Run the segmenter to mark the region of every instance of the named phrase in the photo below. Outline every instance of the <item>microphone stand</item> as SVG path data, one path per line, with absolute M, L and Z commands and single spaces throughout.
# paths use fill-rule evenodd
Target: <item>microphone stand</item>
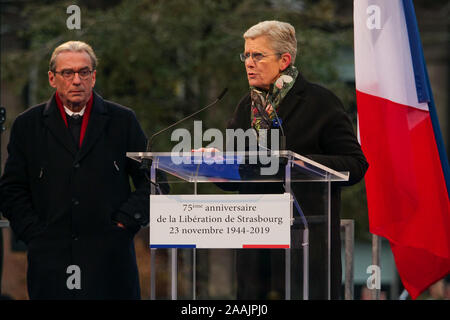
M 228 90 L 228 88 L 225 88 L 221 93 L 213 102 L 199 110 L 184 118 L 176 122 L 165 128 L 160 130 L 152 135 L 148 141 L 147 144 L 146 148 L 146 152 L 151 152 L 154 138 L 161 134 L 162 133 L 174 127 L 182 122 L 191 118 L 201 112 L 215 105 L 221 100 Z M 148 173 L 150 170 L 152 163 L 152 159 L 148 159 L 146 158 L 142 161 L 140 169 L 145 171 L 145 173 L 148 180 L 151 181 L 151 180 L 148 175 Z M 156 186 L 158 186 L 157 183 Z
M 2 172 L 2 156 L 1 158 L 2 152 L 2 134 L 5 129 L 4 123 L 6 122 L 6 110 L 4 107 L 0 107 L 0 176 Z M 0 225 L 0 249 L 1 247 L 0 254 L 0 297 L 1 295 L 1 287 L 2 281 L 1 281 L 3 270 L 3 238 L 2 225 Z M 0 211 L 0 220 L 2 217 L 2 215 Z

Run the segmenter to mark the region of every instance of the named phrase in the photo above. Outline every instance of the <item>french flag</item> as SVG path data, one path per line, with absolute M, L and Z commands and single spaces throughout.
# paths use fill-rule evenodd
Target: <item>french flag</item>
M 389 240 L 399 275 L 406 290 L 414 300 L 432 284 L 450 273 L 450 233 L 449 166 L 429 82 L 412 0 L 354 0 L 354 28 L 355 70 L 359 133 L 361 145 L 370 166 L 365 177 L 369 216 L 370 232 Z

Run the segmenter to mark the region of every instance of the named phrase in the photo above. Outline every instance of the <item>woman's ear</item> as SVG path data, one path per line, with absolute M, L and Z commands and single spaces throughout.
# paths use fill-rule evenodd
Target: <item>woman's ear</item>
M 283 71 L 291 64 L 292 58 L 290 54 L 291 53 L 283 53 L 281 56 L 279 64 L 280 70 L 281 71 Z

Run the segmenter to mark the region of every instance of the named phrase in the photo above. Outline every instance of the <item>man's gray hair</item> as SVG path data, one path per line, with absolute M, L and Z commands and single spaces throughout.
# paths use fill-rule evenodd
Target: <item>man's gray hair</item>
M 292 66 L 294 64 L 297 52 L 297 41 L 295 33 L 295 28 L 291 24 L 284 22 L 273 20 L 271 21 L 264 21 L 257 24 L 248 29 L 243 35 L 244 39 L 252 38 L 256 38 L 262 36 L 266 36 L 273 49 L 278 53 L 289 53 L 292 59 L 291 64 Z
M 56 67 L 56 59 L 58 55 L 62 52 L 70 51 L 71 52 L 86 52 L 89 56 L 91 60 L 93 70 L 96 70 L 97 65 L 98 61 L 96 56 L 91 46 L 85 42 L 79 41 L 68 41 L 58 46 L 53 52 L 50 61 L 49 66 L 49 70 L 54 72 Z

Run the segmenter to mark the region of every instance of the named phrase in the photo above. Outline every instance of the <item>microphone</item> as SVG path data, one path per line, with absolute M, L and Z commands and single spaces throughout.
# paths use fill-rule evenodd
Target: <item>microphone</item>
M 273 107 L 272 109 L 273 109 L 277 121 L 275 122 L 275 121 L 272 123 L 274 126 L 275 127 L 276 122 L 279 124 L 276 127 L 279 127 L 281 132 L 280 143 L 279 150 L 281 151 L 286 150 L 286 136 L 283 129 L 282 122 L 277 113 L 276 108 Z M 271 93 L 273 90 L 273 85 L 275 84 L 271 84 L 269 91 L 270 90 Z
M 225 88 L 220 94 L 213 102 L 199 110 L 178 121 L 163 129 L 153 134 L 150 138 L 147 143 L 146 150 L 146 152 L 151 152 L 153 141 L 153 139 L 162 133 L 179 124 L 184 121 L 189 119 L 201 112 L 215 105 L 221 100 L 228 90 L 228 88 Z M 142 163 L 141 164 L 141 170 L 145 170 L 145 173 L 149 171 L 152 163 L 152 159 L 143 159 Z
M 275 109 L 277 108 L 273 108 L 274 114 L 275 112 L 276 120 L 278 120 L 274 123 L 273 123 L 275 127 L 275 123 L 277 122 L 281 132 L 280 143 L 279 150 L 281 151 L 286 150 L 286 136 L 283 128 L 281 119 L 279 118 L 277 113 Z

